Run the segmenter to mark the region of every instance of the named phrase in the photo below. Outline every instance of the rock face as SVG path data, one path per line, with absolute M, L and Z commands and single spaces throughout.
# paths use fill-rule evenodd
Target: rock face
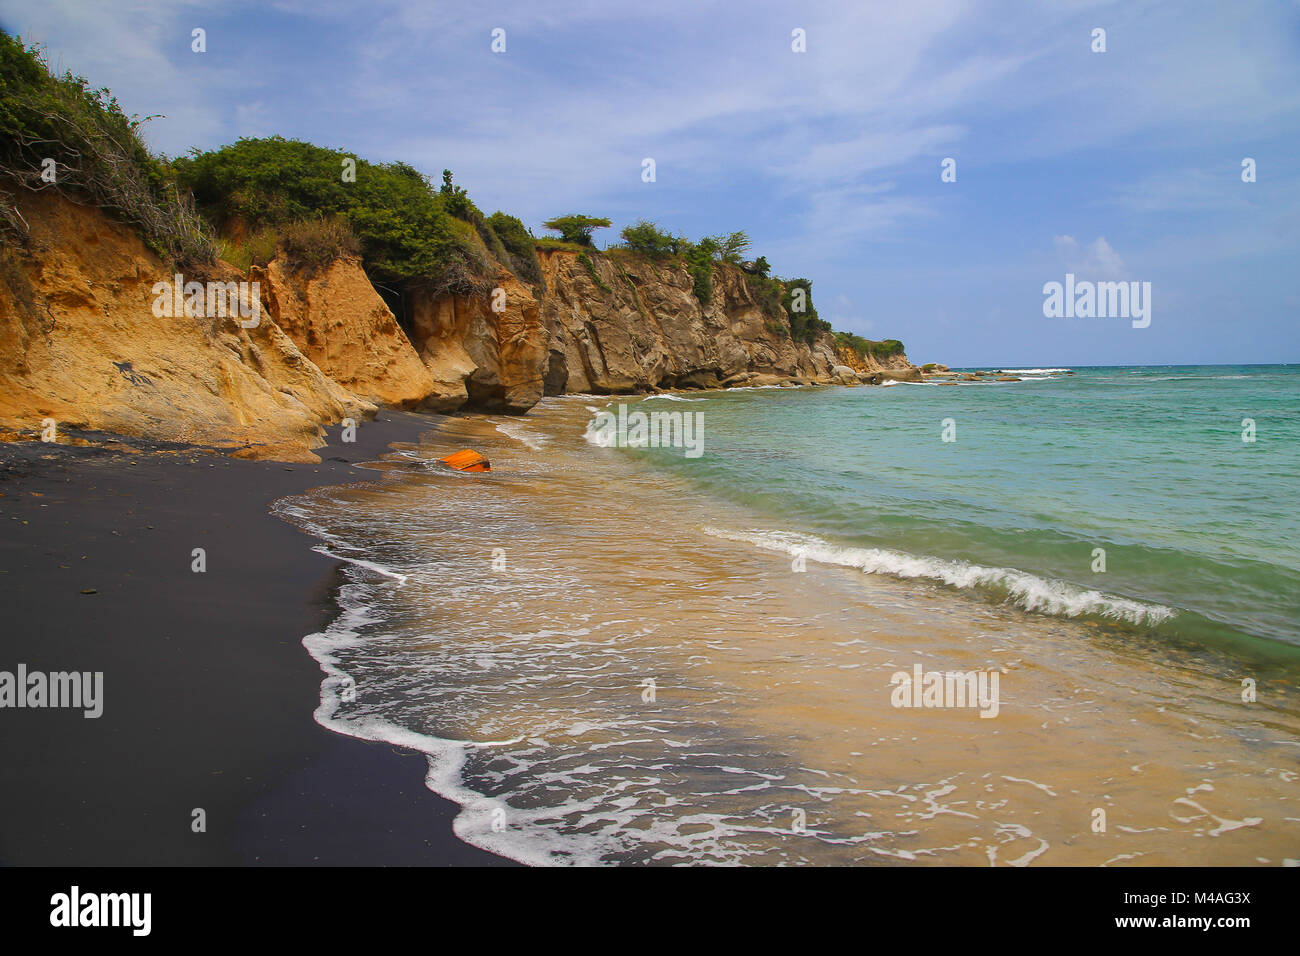
M 354 258 L 336 259 L 320 272 L 310 276 L 290 271 L 278 257 L 264 269 L 254 266 L 249 278 L 259 281 L 266 312 L 321 371 L 356 396 L 378 404 L 409 408 L 421 404 L 435 389 L 433 377 L 364 273 L 360 261 Z
M 836 361 L 831 336 L 825 335 L 811 345 L 792 342 L 782 321 L 767 317 L 754 299 L 740 269 L 723 263 L 714 270 L 713 294 L 709 305 L 702 308 L 693 291 L 693 279 L 684 266 L 674 262 L 661 263 L 632 255 L 592 255 L 583 260 L 570 252 L 540 251 L 539 257 L 547 289 L 540 310 L 549 338 L 544 376 L 546 395 L 567 392 L 623 393 L 671 388 L 706 388 L 749 381 L 761 376 L 812 381 L 829 381 Z
M 483 296 L 449 295 L 431 297 L 416 291 L 412 300 L 411 339 L 432 376 L 432 389 L 424 401 L 424 406 L 437 411 L 454 411 L 466 405 L 484 410 L 522 415 L 543 396 L 548 334 L 540 318 L 540 307 L 529 288 L 503 269 L 497 276 L 493 292 Z
M 900 352 L 890 356 L 883 361 L 870 353 L 859 356 L 853 349 L 841 346 L 838 350 L 838 361 L 860 373 L 865 373 L 875 378 L 875 373 L 879 373 L 878 382 L 880 378 L 908 381 L 920 381 L 921 370 L 914 366 L 908 359 L 905 353 Z
M 132 230 L 52 193 L 21 195 L 18 208 L 31 229 L 24 249 L 7 242 L 0 254 L 0 424 L 23 432 L 40 431 L 45 418 L 65 426 L 168 440 L 217 445 L 247 456 L 314 461 L 309 449 L 323 443 L 321 424 L 374 414 L 376 406 L 360 400 L 323 374 L 266 315 L 256 328 L 242 329 L 238 317 L 154 316 L 154 283 L 171 280 L 172 270 L 147 249 Z M 243 276 L 226 274 L 216 278 L 239 281 Z
M 836 350 L 834 336 L 825 332 L 810 343 L 790 339 L 788 316 L 764 312 L 741 268 L 721 263 L 714 268 L 711 302 L 701 307 L 685 264 L 631 254 L 538 250 L 543 283 L 532 288 L 499 266 L 480 294 L 439 294 L 407 289 L 400 322 L 377 293 L 356 259 L 339 259 L 314 274 L 294 273 L 279 258 L 243 277 L 224 264 L 214 276 L 184 278 L 258 282 L 262 306 L 260 325 L 243 329 L 237 316 L 208 318 L 203 314 L 155 318 L 153 286 L 173 274 L 128 228 L 54 194 L 24 195 L 20 209 L 31 230 L 25 247 L 0 250 L 0 426 L 32 434 L 47 417 L 67 426 L 227 447 L 240 454 L 314 461 L 323 423 L 374 415 L 376 404 L 449 412 L 464 408 L 521 415 L 546 395 L 583 392 L 607 394 L 741 385 L 880 382 L 882 378 L 920 379 L 920 373 L 901 353 L 884 364 Z

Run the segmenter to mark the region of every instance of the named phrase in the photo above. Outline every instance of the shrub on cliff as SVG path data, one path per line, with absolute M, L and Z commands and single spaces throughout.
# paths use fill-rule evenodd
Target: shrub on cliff
M 823 332 L 831 331 L 832 327 L 830 323 L 820 319 L 812 302 L 812 281 L 805 278 L 793 278 L 784 281 L 785 288 L 781 304 L 789 316 L 792 337 L 811 343 Z
M 894 356 L 903 354 L 905 350 L 902 342 L 892 339 L 880 341 L 873 341 L 848 332 L 835 332 L 836 346 L 849 349 L 861 359 L 869 355 L 881 361 L 885 361 Z
M 675 254 L 679 243 L 670 233 L 660 230 L 655 223 L 641 219 L 636 224 L 625 227 L 621 233 L 624 247 L 628 250 L 646 255 L 656 259 L 663 259 Z
M 787 322 L 783 304 L 783 298 L 785 291 L 783 283 L 779 279 L 758 274 L 748 274 L 744 277 L 751 294 L 765 316 L 772 319 L 779 319 L 783 325 Z
M 597 228 L 607 228 L 612 224 L 609 218 L 594 217 L 576 214 L 556 217 L 543 223 L 543 227 L 560 233 L 562 241 L 588 247 L 592 246 L 592 232 Z
M 86 80 L 68 72 L 61 76 L 51 74 L 39 51 L 0 30 L 0 225 L 19 237 L 27 234 L 7 187 L 36 191 L 55 189 L 133 226 L 157 254 L 179 265 L 194 265 L 215 263 L 216 249 L 211 232 L 194 210 L 187 195 L 178 190 L 169 166 L 150 154 L 139 133 L 145 120 L 126 116 L 108 89 L 90 90 Z
M 282 227 L 279 238 L 279 247 L 291 267 L 312 271 L 320 270 L 341 255 L 357 255 L 360 251 L 360 244 L 345 217 L 338 215 L 315 219 L 298 221 Z
M 707 237 L 685 250 L 684 255 L 688 269 L 694 280 L 694 293 L 702 305 L 706 306 L 710 303 L 713 289 L 712 278 L 714 259 L 718 249 L 716 242 L 711 238 Z
M 487 218 L 487 223 L 503 245 L 508 258 L 504 263 L 517 277 L 534 286 L 544 286 L 544 281 L 537 258 L 535 247 L 535 240 L 519 218 L 497 211 Z
M 207 153 L 196 150 L 173 162 L 180 181 L 191 189 L 200 209 L 221 228 L 237 227 L 252 230 L 267 226 L 281 231 L 295 223 L 344 216 L 356 238 L 366 271 L 380 281 L 422 280 L 436 282 L 449 275 L 461 283 L 468 267 L 478 259 L 470 243 L 453 226 L 454 220 L 425 176 L 406 163 L 374 164 L 344 152 L 277 137 L 243 140 Z M 354 163 L 355 177 L 345 176 Z

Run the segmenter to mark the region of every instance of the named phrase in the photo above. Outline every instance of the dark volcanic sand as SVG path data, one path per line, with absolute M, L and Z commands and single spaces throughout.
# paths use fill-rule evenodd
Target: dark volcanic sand
M 192 450 L 160 454 L 34 443 L 0 445 L 0 671 L 104 671 L 104 715 L 92 720 L 73 710 L 0 709 L 0 865 L 260 864 L 391 865 L 497 864 L 507 862 L 458 841 L 449 828 L 457 807 L 425 789 L 423 756 L 337 735 L 314 723 L 321 673 L 300 642 L 332 618 L 340 563 L 309 550 L 316 541 L 266 511 L 271 500 L 315 486 L 376 477 L 350 463 L 378 459 L 391 441 L 412 441 L 436 419 L 413 414 L 386 412 L 359 427 L 356 443 L 342 444 L 335 428 L 319 465 L 244 461 Z M 191 572 L 191 550 L 206 548 L 207 573 Z M 207 833 L 191 832 L 193 809 L 207 811 Z M 139 449 L 160 447 L 129 439 Z

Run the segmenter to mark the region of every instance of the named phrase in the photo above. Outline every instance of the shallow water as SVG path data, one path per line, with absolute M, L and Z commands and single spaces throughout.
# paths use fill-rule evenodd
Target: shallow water
M 1294 574 L 1285 505 L 1269 501 L 1227 533 L 1133 517 L 1168 478 L 1167 450 L 1142 441 L 1141 489 L 1126 488 L 1099 452 L 1130 414 L 1122 402 L 1061 422 L 1084 388 L 1135 390 L 1110 369 L 1089 387 L 1081 375 L 997 385 L 747 391 L 617 403 L 705 415 L 704 455 L 690 460 L 678 449 L 599 448 L 583 437 L 609 398 L 550 398 L 524 419 L 456 418 L 380 464 L 372 484 L 325 488 L 278 504 L 280 513 L 320 535 L 329 551 L 350 560 L 340 620 L 305 643 L 326 670 L 318 719 L 338 731 L 409 746 L 430 754 L 429 786 L 465 805 L 455 829 L 463 839 L 527 862 L 998 864 L 1280 864 L 1300 859 L 1300 704 L 1288 594 L 1272 594 L 1267 576 L 1252 585 L 1268 605 L 1252 618 L 1239 597 L 1206 591 L 1212 561 L 1267 564 L 1269 574 Z M 927 671 L 997 674 L 996 716 L 974 706 L 900 708 L 894 674 Z M 444 473 L 429 460 L 471 446 L 493 459 L 491 475 Z M 1194 603 L 1152 556 L 1180 548 L 1184 566 L 1200 569 Z M 1258 455 L 1235 481 L 1264 482 L 1279 463 Z M 1057 423 L 1050 444 L 1023 424 L 1035 417 Z M 1078 460 L 1088 473 L 1054 492 L 1049 487 Z M 1032 463 L 1036 479 L 1005 477 L 1009 462 Z M 1090 571 L 1092 546 L 1107 548 L 1107 573 Z M 957 443 L 939 441 L 941 418 L 957 420 Z M 1194 497 L 1209 479 L 1196 479 L 1165 499 Z M 1258 411 L 1261 437 L 1271 427 L 1283 415 Z M 1256 701 L 1243 702 L 1243 680 L 1254 681 Z M 1269 536 L 1250 529 L 1274 512 Z

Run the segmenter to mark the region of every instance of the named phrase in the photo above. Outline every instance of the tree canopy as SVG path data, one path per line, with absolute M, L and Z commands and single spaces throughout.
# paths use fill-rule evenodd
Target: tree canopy
M 607 228 L 611 226 L 611 220 L 607 218 L 573 214 L 554 218 L 543 223 L 544 228 L 559 232 L 564 241 L 586 246 L 592 246 L 591 233 L 597 228 Z

